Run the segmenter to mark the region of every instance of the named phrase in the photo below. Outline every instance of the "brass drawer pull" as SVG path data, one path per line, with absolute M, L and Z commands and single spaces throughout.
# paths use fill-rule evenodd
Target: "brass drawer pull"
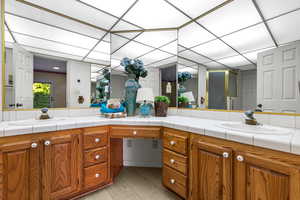
M 95 138 L 95 142 L 97 143 L 100 142 L 100 138 Z
M 170 163 L 173 164 L 175 163 L 175 160 L 174 159 L 170 159 Z
M 95 175 L 96 178 L 99 178 L 100 176 L 99 172 L 98 174 L 97 172 Z
M 170 145 L 173 146 L 177 143 L 174 141 L 170 141 Z
M 170 183 L 173 184 L 175 184 L 176 180 L 175 182 L 175 179 L 170 179 Z
M 95 158 L 96 160 L 100 159 L 100 155 L 96 155 Z

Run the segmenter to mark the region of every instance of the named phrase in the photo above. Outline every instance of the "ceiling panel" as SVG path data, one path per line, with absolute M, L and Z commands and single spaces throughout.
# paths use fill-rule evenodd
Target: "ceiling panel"
M 258 50 L 245 53 L 243 53 L 243 55 L 253 62 L 256 63 L 257 63 L 257 59 L 258 53 L 260 53 L 271 49 L 273 48 L 266 48 Z
M 238 68 L 238 67 L 251 64 L 249 61 L 248 61 L 243 57 L 239 55 L 237 56 L 235 56 L 219 60 L 217 61 L 223 64 L 232 68 Z
M 153 28 L 172 27 L 176 27 L 181 25 L 190 20 L 188 18 L 179 12 L 163 0 L 141 0 L 131 9 L 129 13 L 127 13 L 124 17 L 124 19 L 130 22 L 138 25 L 144 28 L 149 29 Z
M 173 55 L 166 53 L 159 50 L 156 50 L 152 52 L 145 55 L 141 57 L 138 58 L 142 61 L 143 61 L 144 64 L 147 65 L 154 62 L 167 58 Z
M 145 32 L 140 35 L 134 39 L 134 40 L 157 48 L 168 43 L 177 39 L 177 31 L 153 31 L 151 32 Z
M 95 38 L 100 38 L 106 33 L 103 31 L 86 25 L 60 16 L 40 9 L 35 8 L 19 2 L 15 0 L 6 0 L 5 5 L 5 11 L 11 13 L 15 14 L 38 21 L 58 27 L 86 35 Z
M 227 67 L 219 63 L 212 61 L 214 62 L 205 63 L 204 65 L 209 69 L 229 69 Z
M 115 35 L 116 34 L 111 34 L 111 53 L 113 53 L 124 45 L 128 42 L 129 42 L 129 39 L 125 39 L 125 38 Z
M 174 54 L 172 55 L 177 55 L 177 40 L 173 42 L 160 48 L 158 48 L 169 53 Z
M 126 11 L 135 1 L 136 0 L 121 0 L 123 1 L 117 0 L 100 0 L 102 1 L 96 0 L 78 0 L 80 1 L 90 5 L 98 9 L 105 11 L 114 15 L 118 17 L 121 17 Z
M 188 3 L 185 1 L 171 0 L 167 0 L 174 5 L 179 8 L 187 14 L 193 18 L 195 18 L 206 12 L 219 5 L 225 2 L 227 0 L 189 0 Z
M 183 58 L 178 57 L 180 58 L 178 58 L 178 63 L 179 63 L 186 66 L 194 66 L 196 63 L 190 61 Z
M 75 55 L 78 56 L 83 56 L 87 54 L 88 52 L 88 50 L 80 48 L 73 47 L 68 45 L 65 45 L 57 43 L 35 38 L 29 37 L 22 35 L 18 34 L 14 34 L 15 37 L 19 44 L 47 50 L 52 51 L 58 52 Z
M 123 30 L 141 30 L 141 28 L 139 28 L 139 27 L 132 24 L 126 22 L 122 20 L 120 21 L 113 27 L 112 31 Z
M 96 26 L 108 29 L 117 21 L 117 18 L 111 16 L 107 14 L 100 12 L 100 11 L 90 7 L 90 6 L 83 5 L 81 2 L 72 0 L 53 0 L 49 1 L 33 0 L 24 0 L 26 1 L 34 4 L 51 10 L 80 20 Z
M 184 51 L 180 53 L 179 54 L 180 57 L 183 57 L 196 62 L 199 63 L 205 63 L 210 61 L 212 60 L 207 59 L 207 58 L 200 55 L 192 51 L 188 50 Z
M 300 1 L 298 0 L 275 0 L 277 1 L 271 0 L 256 0 L 265 18 L 268 19 L 286 12 L 288 12 L 297 8 L 300 8 Z
M 275 45 L 272 40 L 270 35 L 267 30 L 264 24 L 261 24 L 254 26 L 224 37 L 222 39 L 237 50 L 241 52 L 249 51 L 259 49 L 275 46 Z
M 133 41 L 130 42 L 121 48 L 121 49 L 114 53 L 114 57 L 118 58 L 119 59 L 123 59 L 125 57 L 132 58 L 130 59 L 138 57 L 154 49 Z
M 110 43 L 102 41 L 93 49 L 96 51 L 108 54 L 110 54 Z
M 88 58 L 96 60 L 109 62 L 110 60 L 110 54 L 106 54 L 101 52 L 93 51 L 92 50 L 88 56 L 87 56 Z
M 253 4 L 251 0 L 234 0 L 229 4 L 198 20 L 198 22 L 205 26 L 207 28 L 214 33 L 219 36 L 223 36 L 224 35 L 240 29 L 257 23 L 262 21 L 260 16 Z
M 19 17 L 17 17 L 10 15 L 5 15 L 5 19 L 11 31 L 25 34 L 41 38 L 55 41 L 68 44 L 85 48 L 91 48 L 96 44 L 97 40 L 77 34 L 66 31 L 46 25 L 27 20 Z
M 267 22 L 276 40 L 279 44 L 282 44 L 294 41 L 300 39 L 300 30 L 299 25 L 300 15 L 300 11 L 297 11 L 281 17 L 271 20 Z
M 105 66 L 93 64 L 91 64 L 91 73 L 97 73 L 103 69 L 107 67 Z
M 146 66 L 149 67 L 160 67 L 172 64 L 176 64 L 177 60 L 177 56 L 170 56 L 170 57 L 162 59 L 162 60 L 157 61 L 153 63 L 151 63 L 148 65 Z
M 178 30 L 178 42 L 179 44 L 189 48 L 196 45 L 209 41 L 215 39 L 215 37 L 196 23 L 192 23 Z
M 214 40 L 214 41 L 198 46 L 191 49 L 199 53 L 215 60 L 226 57 L 237 55 L 238 53 L 234 51 L 229 47 L 219 40 Z

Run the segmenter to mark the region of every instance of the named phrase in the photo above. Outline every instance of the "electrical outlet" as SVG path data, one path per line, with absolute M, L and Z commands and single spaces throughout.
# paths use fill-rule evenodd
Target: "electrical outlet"
M 127 140 L 127 147 L 130 148 L 132 147 L 132 140 Z
M 158 147 L 158 140 L 152 140 L 152 147 L 153 149 L 157 149 Z

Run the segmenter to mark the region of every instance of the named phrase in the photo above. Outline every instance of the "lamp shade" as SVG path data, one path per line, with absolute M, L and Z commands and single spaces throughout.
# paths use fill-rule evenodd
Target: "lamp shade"
M 154 97 L 152 88 L 139 88 L 137 94 L 137 96 L 136 101 L 140 103 L 141 102 L 147 101 L 148 102 L 154 102 Z
M 182 93 L 181 96 L 183 96 L 187 98 L 188 98 L 189 102 L 194 102 L 195 101 L 194 96 L 192 92 L 193 91 L 187 91 L 189 92 Z

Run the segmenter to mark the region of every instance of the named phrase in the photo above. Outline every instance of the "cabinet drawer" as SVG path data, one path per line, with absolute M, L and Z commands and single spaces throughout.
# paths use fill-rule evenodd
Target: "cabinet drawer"
M 187 179 L 185 176 L 178 172 L 166 166 L 164 166 L 163 169 L 163 184 L 170 189 L 185 199 L 186 199 L 187 193 Z
M 108 130 L 98 130 L 100 131 L 96 131 L 84 132 L 84 149 L 88 149 L 100 147 L 106 146 L 108 141 Z
M 171 150 L 182 154 L 187 155 L 188 143 L 188 136 L 184 134 L 175 133 L 166 131 L 164 132 L 163 141 L 163 146 L 166 148 Z
M 124 126 L 120 127 L 111 127 L 111 133 L 110 131 L 111 137 L 118 138 L 128 137 L 139 138 L 160 138 L 161 132 L 161 128 L 159 127 L 135 127 L 131 126 L 127 127 Z
M 102 163 L 104 164 L 99 164 L 88 167 L 84 169 L 84 187 L 87 188 L 93 187 L 104 183 L 107 181 L 108 174 L 107 173 L 107 163 Z
M 107 148 L 105 147 L 101 147 L 103 148 L 99 148 L 85 151 L 84 154 L 84 165 L 85 167 L 100 163 L 107 162 Z
M 163 154 L 163 160 L 164 164 L 169 166 L 170 167 L 184 174 L 185 175 L 187 175 L 187 157 L 168 150 L 166 149 L 164 149 Z

